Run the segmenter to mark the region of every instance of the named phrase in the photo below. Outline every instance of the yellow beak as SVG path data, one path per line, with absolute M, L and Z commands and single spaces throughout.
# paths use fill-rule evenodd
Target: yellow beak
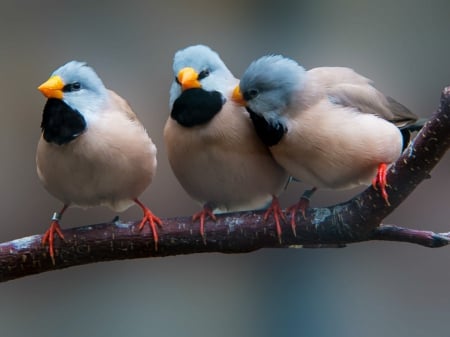
M 246 104 L 246 102 L 241 92 L 240 87 L 238 84 L 234 89 L 232 95 L 232 100 L 238 104 L 242 106 L 245 106 Z
M 45 97 L 50 98 L 62 99 L 63 97 L 63 93 L 64 83 L 60 76 L 51 76 L 48 80 L 39 86 L 38 88 Z
M 194 69 L 190 67 L 187 67 L 180 70 L 177 77 L 179 82 L 181 85 L 183 90 L 194 88 L 200 88 L 201 86 L 200 82 L 198 80 L 198 74 Z

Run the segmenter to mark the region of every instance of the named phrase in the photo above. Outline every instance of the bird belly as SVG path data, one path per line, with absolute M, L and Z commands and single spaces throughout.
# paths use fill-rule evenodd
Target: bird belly
M 197 129 L 179 127 L 173 120 L 169 119 L 164 132 L 166 146 L 171 167 L 180 184 L 191 197 L 202 205 L 206 204 L 218 211 L 237 211 L 263 208 L 272 200 L 272 196 L 280 194 L 287 181 L 287 174 L 273 159 L 268 151 L 257 138 L 249 121 L 244 120 L 244 124 L 251 133 L 251 137 L 246 139 L 246 133 L 234 132 L 230 130 L 215 133 L 213 124 L 208 126 L 208 134 L 204 135 Z
M 104 205 L 109 207 L 116 211 L 122 211 L 129 207 L 133 204 L 133 199 L 138 197 L 151 182 L 156 168 L 156 149 L 152 143 L 147 141 L 135 144 L 139 148 L 133 148 L 125 142 L 121 143 L 120 136 L 114 138 L 114 142 L 110 143 L 107 139 L 95 137 L 91 130 L 72 142 L 62 146 L 47 143 L 41 138 L 38 146 L 37 157 L 37 164 L 38 174 L 45 188 L 54 196 L 65 204 L 82 207 L 90 207 Z
M 346 189 L 361 185 L 369 185 L 377 171 L 377 167 L 381 163 L 390 164 L 396 160 L 401 153 L 402 143 L 401 133 L 395 125 L 374 115 L 357 113 L 350 109 L 340 108 L 339 111 L 327 111 L 323 109 L 313 111 L 313 117 L 306 116 L 289 121 L 288 132 L 279 144 L 270 148 L 275 159 L 291 174 L 298 179 L 319 188 Z
M 277 193 L 277 188 L 271 184 L 268 178 L 262 180 L 255 176 L 255 170 L 264 170 L 263 166 L 256 166 L 245 162 L 244 158 L 234 153 L 225 153 L 218 150 L 211 150 L 202 152 L 192 156 L 189 163 L 185 163 L 180 171 L 175 168 L 174 172 L 180 183 L 192 198 L 203 204 L 207 203 L 219 209 L 230 211 L 261 208 L 267 205 L 272 200 L 272 193 Z M 245 159 L 255 163 L 259 162 L 261 158 L 254 157 Z M 172 161 L 172 167 L 180 167 L 180 166 Z

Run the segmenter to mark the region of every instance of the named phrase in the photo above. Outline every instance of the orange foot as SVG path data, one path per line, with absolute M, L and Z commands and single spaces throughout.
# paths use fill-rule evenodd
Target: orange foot
M 60 212 L 61 213 L 55 212 L 52 217 L 52 221 L 49 228 L 48 229 L 44 234 L 41 241 L 42 244 L 45 245 L 48 243 L 49 249 L 49 254 L 51 258 L 53 265 L 55 265 L 54 250 L 54 240 L 55 232 L 63 241 L 64 239 L 64 234 L 63 236 L 59 223 L 60 218 L 61 219 L 62 215 L 67 208 L 68 206 L 65 205 Z
M 202 237 L 204 245 L 205 244 L 206 246 L 206 237 L 204 231 L 204 223 L 206 218 L 208 217 L 215 221 L 217 220 L 216 216 L 214 215 L 212 210 L 209 206 L 205 205 L 201 211 L 196 213 L 192 216 L 192 221 L 194 222 L 197 220 L 201 221 L 200 222 L 200 233 Z
M 153 235 L 155 250 L 156 252 L 158 249 L 158 234 L 156 225 L 160 226 L 161 227 L 162 226 L 162 222 L 160 218 L 154 215 L 149 208 L 148 208 L 137 199 L 134 199 L 135 203 L 140 206 L 143 211 L 144 214 L 142 219 L 138 227 L 138 230 L 141 231 L 144 227 L 147 221 L 149 225 Z
M 270 206 L 266 211 L 264 214 L 264 219 L 266 222 L 271 213 L 272 214 L 274 218 L 276 225 L 276 231 L 280 245 L 282 241 L 281 238 L 282 231 L 280 223 L 280 218 L 284 221 L 286 221 L 285 216 L 282 211 L 277 197 L 275 196 L 274 195 Z
M 296 236 L 296 224 L 295 220 L 297 212 L 300 211 L 302 214 L 303 218 L 306 218 L 306 209 L 308 209 L 309 208 L 310 200 L 305 198 L 301 197 L 298 202 L 291 206 L 287 208 L 287 212 L 291 213 L 290 214 L 291 222 L 291 226 L 294 236 Z
M 306 211 L 309 207 L 310 203 L 310 199 L 317 189 L 318 188 L 314 187 L 313 188 L 309 190 L 305 190 L 303 194 L 297 203 L 287 208 L 287 210 L 290 214 L 291 220 L 291 226 L 294 236 L 296 236 L 296 224 L 295 222 L 296 214 L 299 210 L 302 214 L 303 218 L 306 218 Z
M 388 194 L 386 190 L 387 182 L 386 176 L 387 174 L 387 165 L 384 163 L 380 163 L 382 164 L 379 164 L 376 176 L 372 181 L 372 185 L 375 190 L 377 190 L 377 185 L 380 189 L 380 191 L 381 195 L 385 201 L 388 206 L 390 205 L 388 198 Z

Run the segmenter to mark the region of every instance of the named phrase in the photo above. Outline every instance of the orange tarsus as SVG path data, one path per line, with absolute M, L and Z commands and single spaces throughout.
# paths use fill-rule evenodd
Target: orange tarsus
M 273 198 L 271 204 L 264 214 L 263 218 L 266 222 L 271 213 L 272 214 L 274 218 L 276 226 L 276 231 L 278 238 L 280 245 L 282 241 L 281 237 L 282 231 L 280 223 L 280 218 L 284 221 L 286 221 L 285 216 L 281 209 L 277 196 L 273 196 Z
M 390 206 L 390 204 L 388 198 L 388 194 L 386 190 L 387 182 L 387 164 L 385 163 L 380 163 L 378 167 L 377 173 L 375 177 L 372 181 L 372 185 L 375 190 L 377 190 L 377 185 L 380 189 L 380 193 L 382 197 L 385 201 L 388 206 Z
M 148 222 L 153 235 L 155 251 L 159 250 L 158 249 L 158 245 L 159 239 L 156 225 L 160 226 L 161 228 L 162 224 L 162 220 L 151 212 L 151 210 L 142 203 L 136 198 L 134 201 L 142 210 L 144 214 L 142 219 L 139 225 L 138 226 L 138 230 L 141 231 L 144 227 L 147 222 Z
M 202 236 L 203 242 L 206 246 L 206 237 L 204 231 L 204 223 L 206 218 L 208 217 L 212 219 L 214 221 L 218 220 L 217 219 L 212 210 L 209 206 L 205 205 L 202 210 L 196 213 L 192 216 L 192 221 L 194 222 L 197 220 L 201 221 L 200 222 L 200 235 Z
M 291 226 L 293 233 L 295 237 L 297 236 L 296 231 L 296 225 L 295 220 L 297 211 L 301 211 L 303 218 L 306 218 L 306 211 L 309 207 L 309 199 L 308 199 L 301 197 L 299 201 L 293 205 L 289 207 L 288 207 L 286 211 L 290 213 L 291 221 Z
M 64 236 L 62 232 L 59 224 L 59 220 L 61 220 L 63 214 L 66 210 L 68 207 L 68 205 L 64 205 L 60 212 L 55 212 L 52 217 L 52 221 L 49 227 L 45 233 L 44 234 L 41 241 L 42 245 L 46 245 L 48 241 L 49 250 L 49 254 L 52 260 L 53 265 L 55 265 L 54 242 L 54 237 L 55 233 L 63 240 L 64 240 Z
M 296 231 L 296 225 L 295 220 L 297 211 L 300 210 L 304 219 L 306 218 L 306 211 L 309 207 L 310 203 L 310 199 L 317 189 L 317 186 L 312 188 L 304 191 L 301 197 L 297 203 L 287 208 L 287 212 L 291 213 L 290 214 L 291 220 L 291 226 L 294 236 L 297 236 Z

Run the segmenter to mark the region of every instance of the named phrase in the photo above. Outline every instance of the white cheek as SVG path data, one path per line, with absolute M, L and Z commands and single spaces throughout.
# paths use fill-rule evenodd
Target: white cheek
M 268 102 L 266 100 L 256 99 L 254 103 L 250 106 L 251 109 L 265 116 L 266 116 L 266 114 L 271 112 L 272 108 L 272 105 Z
M 97 110 L 86 109 L 82 114 L 85 120 L 87 125 L 92 125 L 98 122 L 101 117 L 102 114 L 101 111 Z
M 212 77 L 212 75 L 209 76 L 205 78 L 200 81 L 202 88 L 207 91 L 215 91 L 213 90 L 221 91 L 220 88 L 220 82 L 215 82 Z
M 229 96 L 239 81 L 230 74 L 221 72 L 212 72 L 208 77 L 204 78 L 201 82 L 202 88 L 207 91 L 217 91 L 226 97 Z
M 80 90 L 81 91 L 71 93 L 64 98 L 64 101 L 71 107 L 79 112 L 85 119 L 88 125 L 95 122 L 99 117 L 104 109 L 104 100 L 100 99 L 96 96 L 88 95 L 86 91 Z

